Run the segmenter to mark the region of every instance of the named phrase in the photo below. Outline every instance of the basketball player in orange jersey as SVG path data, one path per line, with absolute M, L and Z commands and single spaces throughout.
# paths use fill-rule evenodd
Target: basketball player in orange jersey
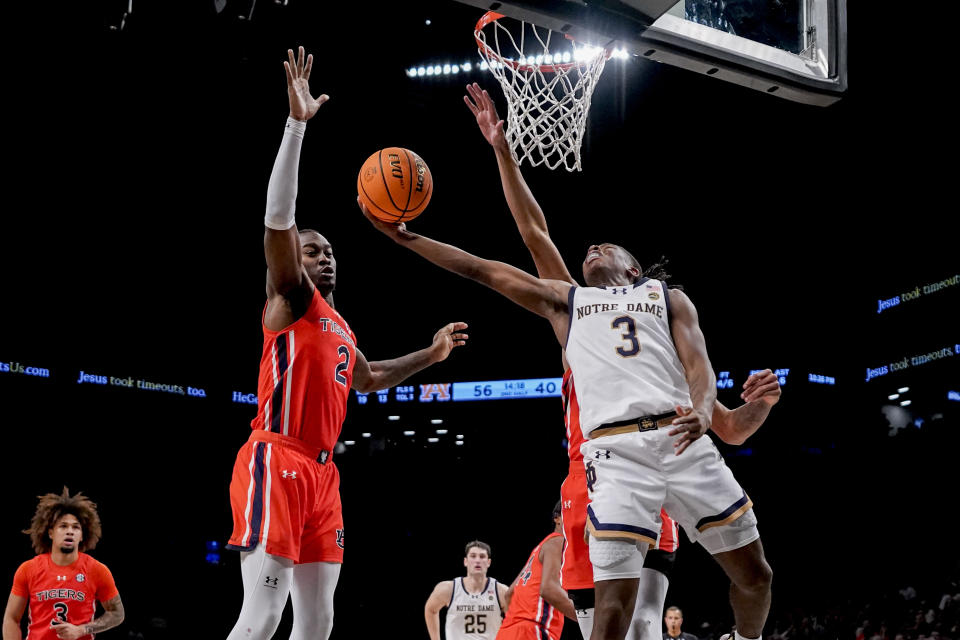
M 507 203 L 523 239 L 533 258 L 540 278 L 553 279 L 576 284 L 550 237 L 545 217 L 511 153 L 493 102 L 488 93 L 475 84 L 467 85 L 464 101 L 476 120 L 481 133 L 494 150 Z M 568 477 L 562 485 L 561 494 L 564 507 L 564 529 L 565 543 L 562 583 L 577 606 L 579 623 L 583 637 L 588 638 L 592 629 L 593 611 L 593 578 L 584 533 L 588 498 L 583 458 L 579 448 L 583 441 L 579 423 L 579 409 L 573 379 L 565 354 L 561 351 L 564 373 L 562 389 L 570 465 Z M 663 606 L 679 540 L 676 522 L 661 509 L 661 529 L 657 544 L 648 551 L 645 558 L 634 616 L 627 636 L 628 640 L 659 640 Z M 712 418 L 712 428 L 727 444 L 740 444 L 762 424 L 772 406 L 780 399 L 779 379 L 768 369 L 750 376 L 744 384 L 741 396 L 746 404 L 732 412 L 716 401 Z M 666 280 L 667 276 L 659 266 L 654 273 L 646 270 L 645 275 L 658 280 Z
M 481 259 L 458 248 L 408 231 L 405 224 L 387 224 L 374 217 L 357 199 L 362 211 L 378 231 L 438 266 L 492 288 L 520 306 L 548 320 L 576 379 L 589 499 L 587 527 L 596 598 L 592 640 L 624 639 L 635 607 L 644 555 L 659 535 L 659 512 L 665 508 L 682 526 L 691 540 L 701 543 L 731 579 L 730 599 L 736 621 L 735 640 L 759 640 L 770 607 L 772 572 L 764 555 L 752 502 L 724 462 L 711 439 L 701 437 L 711 426 L 716 400 L 716 381 L 695 307 L 683 291 L 668 288 L 664 282 L 645 277 L 637 260 L 619 245 L 608 243 L 590 245 L 583 261 L 585 288 L 558 280 L 542 280 L 505 263 Z M 747 405 L 763 415 L 770 409 L 763 402 Z
M 60 495 L 51 493 L 41 496 L 30 527 L 23 532 L 29 534 L 37 556 L 18 567 L 3 619 L 3 640 L 21 640 L 20 620 L 29 600 L 29 617 L 28 640 L 62 640 L 92 639 L 95 634 L 118 626 L 124 620 L 124 609 L 111 572 L 106 566 L 85 553 L 95 547 L 101 536 L 101 523 L 94 503 L 80 493 L 70 496 L 66 486 Z M 104 607 L 104 614 L 94 620 L 96 600 Z
M 496 640 L 559 640 L 563 626 L 563 616 L 576 620 L 576 611 L 573 603 L 561 586 L 559 578 L 563 545 L 561 510 L 561 502 L 557 502 L 552 515 L 554 530 L 533 549 L 523 569 L 508 589 L 510 605 Z
M 440 582 L 434 588 L 425 605 L 424 614 L 430 640 L 440 640 L 439 613 L 446 606 L 445 640 L 494 640 L 502 622 L 502 613 L 508 605 L 506 585 L 487 576 L 491 561 L 491 547 L 477 539 L 466 544 L 463 564 L 466 569 L 466 576 Z
M 264 338 L 258 388 L 258 411 L 249 440 L 238 452 L 230 488 L 234 526 L 228 547 L 240 551 L 244 598 L 239 618 L 228 640 L 272 638 L 289 594 L 294 605 L 292 640 L 328 639 L 333 624 L 333 596 L 343 558 L 344 534 L 339 493 L 339 475 L 331 456 L 341 429 L 350 388 L 365 392 L 391 387 L 419 370 L 445 359 L 453 348 L 465 344 L 464 323 L 450 323 L 437 332 L 430 347 L 392 360 L 369 362 L 357 348 L 355 334 L 334 307 L 333 293 L 336 282 L 336 263 L 330 242 L 315 231 L 298 231 L 294 217 L 300 147 L 307 123 L 329 96 L 312 97 L 308 84 L 313 60 L 300 48 L 296 60 L 291 50 L 285 63 L 290 114 L 268 186 L 264 244 L 267 267 L 267 300 L 262 318 Z

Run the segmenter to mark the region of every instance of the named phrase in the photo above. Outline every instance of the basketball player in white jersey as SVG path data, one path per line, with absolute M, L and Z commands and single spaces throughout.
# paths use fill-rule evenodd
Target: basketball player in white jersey
M 690 540 L 697 541 L 711 553 L 731 580 L 730 598 L 736 622 L 736 640 L 759 640 L 769 609 L 772 572 L 765 559 L 750 500 L 723 461 L 711 439 L 701 437 L 710 428 L 716 397 L 716 382 L 695 308 L 685 293 L 644 277 L 636 259 L 620 246 L 608 243 L 590 245 L 583 262 L 584 288 L 557 280 L 542 280 L 509 265 L 479 258 L 452 246 L 407 231 L 405 224 L 388 224 L 377 219 L 361 204 L 363 213 L 380 232 L 437 265 L 485 285 L 548 320 L 565 354 L 578 386 L 586 477 L 591 504 L 588 508 L 589 555 L 594 568 L 596 603 L 592 640 L 624 639 L 631 619 L 646 549 L 657 540 L 661 507 L 683 526 Z
M 496 580 L 487 576 L 491 561 L 491 548 L 486 543 L 477 540 L 466 543 L 464 563 L 467 575 L 438 583 L 425 604 L 425 617 L 427 629 L 431 640 L 440 640 L 439 625 L 439 611 L 447 606 L 445 629 L 445 640 L 494 640 L 502 622 L 503 614 L 508 604 L 507 587 Z
M 496 108 L 488 93 L 474 83 L 466 86 L 467 94 L 464 100 L 485 139 L 494 150 L 506 201 L 523 240 L 533 258 L 539 278 L 554 279 L 577 285 L 550 236 L 544 214 L 525 181 L 519 167 L 511 154 Z M 636 606 L 626 640 L 661 640 L 660 623 L 678 541 L 675 522 L 667 518 L 662 525 L 659 543 L 648 550 L 641 575 Z M 746 403 L 731 412 L 717 400 L 714 409 L 711 429 L 728 444 L 741 444 L 761 426 L 773 405 L 780 399 L 779 379 L 769 369 L 751 375 L 744 384 L 741 397 Z M 593 593 L 585 589 L 572 589 L 569 594 L 577 603 L 579 625 L 584 639 L 591 635 L 593 619 Z M 570 424 L 570 420 L 579 421 L 579 406 L 570 412 L 569 398 L 565 398 L 568 415 L 568 435 L 572 444 L 579 441 L 578 434 L 571 434 L 569 429 L 579 429 L 579 424 Z M 565 521 L 565 537 L 569 535 L 574 547 L 584 531 L 579 525 L 567 530 Z M 658 264 L 646 273 L 651 278 L 664 280 L 668 277 Z M 565 566 L 575 584 L 584 584 L 579 568 Z M 570 367 L 563 352 L 562 360 L 565 375 Z M 573 553 L 570 560 L 574 562 L 580 557 Z M 565 390 L 574 388 L 570 377 L 570 384 Z M 567 481 L 575 481 L 572 475 Z

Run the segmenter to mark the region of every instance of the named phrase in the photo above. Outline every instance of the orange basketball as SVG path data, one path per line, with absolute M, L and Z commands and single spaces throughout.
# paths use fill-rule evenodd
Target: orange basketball
M 374 153 L 364 163 L 358 175 L 357 186 L 359 196 L 369 211 L 380 220 L 393 223 L 405 222 L 413 219 L 423 212 L 430 200 L 432 193 L 432 178 L 431 173 L 425 162 L 415 153 L 405 148 L 387 147 Z

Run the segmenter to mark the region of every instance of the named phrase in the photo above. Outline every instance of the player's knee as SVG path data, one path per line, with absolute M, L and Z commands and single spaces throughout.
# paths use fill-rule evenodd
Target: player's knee
M 761 557 L 748 568 L 737 582 L 737 586 L 743 590 L 755 593 L 761 593 L 769 591 L 771 588 L 773 574 L 772 569 L 765 559 Z
M 618 567 L 634 557 L 639 552 L 635 543 L 623 540 L 608 540 L 592 538 L 589 545 L 589 554 L 592 565 L 599 569 L 608 570 Z

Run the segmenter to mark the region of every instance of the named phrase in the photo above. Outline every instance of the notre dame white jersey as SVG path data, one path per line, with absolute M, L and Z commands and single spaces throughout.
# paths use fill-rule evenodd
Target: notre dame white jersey
M 497 589 L 497 581 L 489 577 L 481 593 L 470 594 L 465 587 L 464 577 L 453 579 L 453 590 L 446 614 L 445 633 L 446 640 L 494 640 L 501 625 L 503 615 L 501 609 Z
M 673 411 L 677 405 L 687 406 L 691 403 L 688 384 L 672 338 L 668 292 L 663 282 L 644 278 L 637 283 L 623 287 L 573 287 L 570 292 L 570 324 L 565 353 L 576 380 L 581 428 L 585 437 L 601 424 Z

